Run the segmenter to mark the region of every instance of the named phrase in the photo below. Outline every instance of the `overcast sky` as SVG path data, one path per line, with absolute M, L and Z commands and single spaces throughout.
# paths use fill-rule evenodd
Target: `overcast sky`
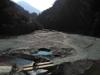
M 55 1 L 56 0 L 11 0 L 15 2 L 22 1 L 24 1 L 28 3 L 39 10 L 42 11 L 52 6 Z

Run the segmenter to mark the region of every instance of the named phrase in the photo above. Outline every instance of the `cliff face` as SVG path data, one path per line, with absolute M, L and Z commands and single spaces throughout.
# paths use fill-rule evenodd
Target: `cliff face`
M 33 19 L 30 14 L 21 7 L 14 3 L 9 0 L 0 0 L 0 35 L 16 35 L 29 33 L 40 28 L 36 21 L 34 20 Z
M 45 11 L 39 15 L 38 19 L 41 24 L 44 24 L 44 27 L 49 29 L 61 31 L 69 33 L 81 34 L 95 36 L 99 36 L 100 38 L 100 30 L 99 32 L 100 25 L 99 27 L 100 21 L 100 15 L 99 2 L 96 0 L 57 0 L 51 8 Z

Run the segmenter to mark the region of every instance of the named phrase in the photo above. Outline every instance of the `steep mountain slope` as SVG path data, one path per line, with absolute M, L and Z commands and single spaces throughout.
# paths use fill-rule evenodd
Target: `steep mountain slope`
M 20 1 L 16 3 L 18 4 L 23 7 L 23 8 L 31 13 L 35 12 L 36 13 L 40 13 L 40 11 L 29 4 L 24 1 Z
M 61 31 L 69 33 L 81 34 L 100 37 L 100 24 L 99 26 L 100 22 L 100 8 L 98 0 L 57 0 L 51 8 L 43 12 L 43 13 L 39 15 L 38 20 L 39 20 L 41 24 L 43 24 L 45 28 L 55 30 Z
M 39 29 L 40 28 L 36 21 L 32 18 L 30 14 L 21 7 L 18 5 L 8 0 L 0 0 L 0 35 L 16 35 L 29 33 L 34 31 L 35 30 Z

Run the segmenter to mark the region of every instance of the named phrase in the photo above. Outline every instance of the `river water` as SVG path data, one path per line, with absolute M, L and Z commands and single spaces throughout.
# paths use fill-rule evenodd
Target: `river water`
M 59 58 L 53 60 L 54 63 L 59 64 L 63 62 L 63 61 L 65 62 L 74 61 L 82 59 L 88 59 L 99 60 L 100 58 L 100 38 L 91 37 L 75 34 L 70 34 L 54 31 L 49 31 L 39 30 L 41 31 L 37 31 L 33 33 L 27 35 L 23 35 L 14 37 L 0 39 L 0 51 L 4 51 L 5 49 L 5 51 L 10 48 L 13 53 L 13 50 L 19 50 L 19 53 L 21 49 L 33 49 L 34 52 L 34 49 L 43 48 L 59 48 L 57 49 L 64 48 L 73 48 L 74 50 L 73 54 L 64 58 L 61 59 Z

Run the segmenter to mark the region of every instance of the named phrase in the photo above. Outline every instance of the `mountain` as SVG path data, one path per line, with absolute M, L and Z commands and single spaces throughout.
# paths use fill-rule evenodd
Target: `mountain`
M 27 2 L 23 1 L 20 1 L 16 3 L 21 6 L 26 10 L 30 12 L 28 13 L 31 13 L 36 12 L 37 14 L 41 12 L 40 11 L 29 4 Z
M 56 1 L 52 7 L 44 11 L 40 14 L 39 15 L 38 20 L 43 26 L 44 24 L 44 28 L 52 30 L 55 30 L 69 33 L 73 34 L 77 34 L 86 35 L 100 37 L 100 5 L 98 1 L 99 0 L 56 0 Z
M 30 33 L 36 30 L 39 30 L 37 29 L 42 27 L 39 27 L 40 25 L 39 26 L 36 20 L 34 20 L 34 18 L 35 14 L 32 14 L 32 15 L 23 8 L 17 4 L 9 0 L 0 0 L 0 38 L 7 36 L 16 36 Z

